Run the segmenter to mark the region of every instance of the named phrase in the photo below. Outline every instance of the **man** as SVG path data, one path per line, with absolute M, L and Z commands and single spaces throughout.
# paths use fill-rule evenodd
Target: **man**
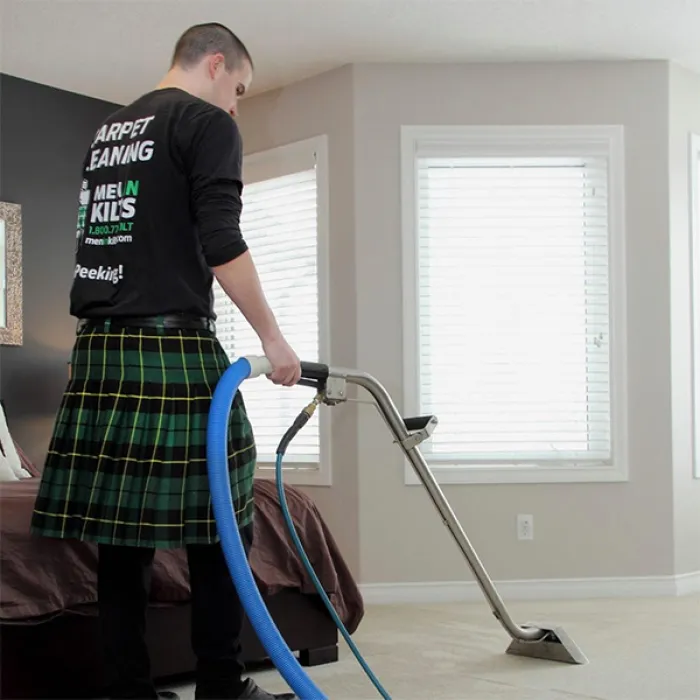
M 144 636 L 151 567 L 156 548 L 187 548 L 192 598 L 192 645 L 198 659 L 195 698 L 248 699 L 294 698 L 294 694 L 272 695 L 242 677 L 239 641 L 244 614 L 222 554 L 210 502 L 206 460 L 207 417 L 213 390 L 229 362 L 213 331 L 212 284 L 214 276 L 257 333 L 273 369 L 268 379 L 279 385 L 292 386 L 300 379 L 300 362 L 284 338 L 262 292 L 256 269 L 240 231 L 242 143 L 235 121 L 238 103 L 252 82 L 253 60 L 240 40 L 226 27 L 214 23 L 192 26 L 177 41 L 170 69 L 158 87 L 112 115 L 98 130 L 85 158 L 77 226 L 76 262 L 69 311 L 80 320 L 71 359 L 71 377 L 60 406 L 33 515 L 32 532 L 48 537 L 73 538 L 97 543 L 99 611 L 110 698 L 156 698 Z M 241 535 L 249 548 L 252 538 L 255 443 L 242 398 L 238 393 L 232 405 L 229 444 L 231 487 Z

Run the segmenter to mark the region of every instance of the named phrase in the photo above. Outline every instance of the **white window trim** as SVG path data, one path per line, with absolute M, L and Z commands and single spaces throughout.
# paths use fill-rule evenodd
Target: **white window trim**
M 401 126 L 401 184 L 403 272 L 404 416 L 418 414 L 418 331 L 416 234 L 417 204 L 416 190 L 417 182 L 416 153 L 429 147 L 436 155 L 593 155 L 601 153 L 609 156 L 610 283 L 611 365 L 612 464 L 603 466 L 482 465 L 428 465 L 438 484 L 621 482 L 628 480 L 627 378 L 625 230 L 624 131 L 619 125 L 604 126 Z M 410 462 L 405 461 L 405 485 L 421 484 Z M 439 417 L 435 431 L 440 431 Z
M 315 154 L 317 187 L 317 261 L 319 321 L 319 362 L 327 361 L 331 354 L 330 329 L 329 237 L 329 183 L 328 140 L 325 134 L 270 149 L 245 155 L 243 161 L 243 182 L 265 179 L 298 170 L 298 164 L 308 161 L 310 168 Z M 283 475 L 286 484 L 305 486 L 332 486 L 332 444 L 330 411 L 319 406 L 317 417 L 319 422 L 320 464 L 308 464 L 297 462 L 283 462 Z M 259 462 L 256 469 L 256 477 L 275 480 L 275 463 Z M 309 400 L 313 399 L 313 390 L 309 389 Z M 305 407 L 300 404 L 299 411 Z
M 700 254 L 700 174 L 698 163 L 700 156 L 700 133 L 691 133 L 689 139 L 689 183 L 690 261 L 691 297 L 691 363 L 693 379 L 692 408 L 693 478 L 700 479 L 700 429 L 700 368 L 696 363 L 696 357 L 700 347 L 700 279 L 699 270 L 695 264 L 695 257 Z

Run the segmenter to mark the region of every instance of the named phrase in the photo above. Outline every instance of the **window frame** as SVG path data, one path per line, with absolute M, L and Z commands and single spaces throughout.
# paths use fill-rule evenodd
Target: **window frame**
M 401 180 L 403 295 L 403 407 L 405 416 L 420 414 L 418 377 L 419 339 L 417 294 L 419 280 L 417 263 L 418 179 L 417 155 L 458 156 L 588 156 L 603 155 L 608 158 L 608 183 L 610 312 L 611 441 L 612 459 L 608 466 L 521 464 L 481 465 L 432 463 L 427 459 L 430 470 L 438 484 L 551 483 L 623 482 L 629 480 L 628 445 L 625 231 L 624 129 L 621 125 L 577 126 L 432 126 L 402 125 L 401 130 Z M 410 462 L 405 460 L 404 484 L 421 485 Z M 439 416 L 436 431 L 440 430 Z
M 322 362 L 330 356 L 330 301 L 329 264 L 329 172 L 327 135 L 321 134 L 316 136 L 244 155 L 243 160 L 244 201 L 246 184 L 297 172 L 308 168 L 315 158 L 317 195 L 317 261 L 319 358 Z M 317 418 L 319 422 L 319 463 L 283 462 L 284 479 L 287 484 L 305 486 L 332 486 L 332 444 L 330 412 L 322 407 L 317 410 Z M 275 479 L 275 463 L 266 461 L 256 464 L 256 478 Z M 313 399 L 313 391 L 309 389 L 309 400 Z M 241 388 L 245 398 L 245 382 Z M 303 409 L 305 405 L 300 405 L 299 410 Z M 243 230 L 244 240 L 247 233 Z
M 688 150 L 689 156 L 688 174 L 689 182 L 689 208 L 690 262 L 689 260 L 691 307 L 691 352 L 692 386 L 691 413 L 692 427 L 691 431 L 693 447 L 692 456 L 692 475 L 694 479 L 700 479 L 700 132 L 694 133 L 690 132 Z M 699 257 L 696 266 L 696 253 Z

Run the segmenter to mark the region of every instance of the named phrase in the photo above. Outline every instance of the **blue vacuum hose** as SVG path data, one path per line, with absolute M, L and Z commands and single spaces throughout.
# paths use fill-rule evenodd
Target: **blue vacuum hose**
M 208 471 L 214 513 L 225 559 L 243 606 L 261 642 L 275 665 L 300 700 L 328 700 L 305 672 L 281 636 L 264 603 L 254 580 L 236 522 L 231 492 L 227 450 L 229 417 L 234 397 L 244 379 L 269 372 L 269 364 L 265 358 L 241 358 L 230 366 L 220 380 L 213 394 L 208 423 L 207 449 Z M 284 452 L 295 435 L 309 420 L 321 399 L 320 393 L 299 415 L 283 437 L 278 448 L 276 462 L 276 486 L 281 508 L 290 535 L 307 572 L 333 620 L 353 653 L 367 675 L 384 700 L 391 699 L 361 655 L 330 601 L 304 550 L 293 523 L 285 498 L 282 470 Z
M 249 565 L 236 520 L 232 499 L 227 449 L 230 412 L 234 397 L 241 383 L 253 374 L 253 369 L 248 359 L 242 358 L 231 364 L 221 378 L 214 392 L 208 420 L 207 452 L 208 472 L 213 508 L 222 547 L 228 567 L 243 607 L 261 642 L 277 669 L 297 696 L 303 700 L 328 700 L 326 695 L 317 687 L 301 666 L 287 645 L 273 621 L 261 596 Z

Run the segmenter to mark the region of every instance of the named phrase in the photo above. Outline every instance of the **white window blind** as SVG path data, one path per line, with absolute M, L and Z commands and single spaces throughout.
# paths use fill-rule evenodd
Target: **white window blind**
M 316 168 L 312 167 L 249 183 L 244 188 L 241 227 L 257 268 L 264 292 L 286 338 L 299 357 L 308 361 L 319 361 L 319 318 L 317 214 L 317 187 Z M 311 389 L 304 387 L 277 387 L 264 376 L 244 383 L 241 388 L 256 439 L 259 463 L 274 462 L 278 443 L 299 412 L 313 396 Z M 262 349 L 258 336 L 215 281 L 215 310 L 217 314 L 217 334 L 231 361 L 246 355 L 261 355 Z M 291 443 L 285 456 L 285 465 L 304 464 L 318 465 L 321 456 L 318 411 Z
M 608 197 L 608 160 L 604 157 L 416 157 L 417 387 L 420 414 L 437 414 L 440 426 L 421 447 L 431 464 L 464 465 L 609 462 L 611 458 L 610 303 Z

